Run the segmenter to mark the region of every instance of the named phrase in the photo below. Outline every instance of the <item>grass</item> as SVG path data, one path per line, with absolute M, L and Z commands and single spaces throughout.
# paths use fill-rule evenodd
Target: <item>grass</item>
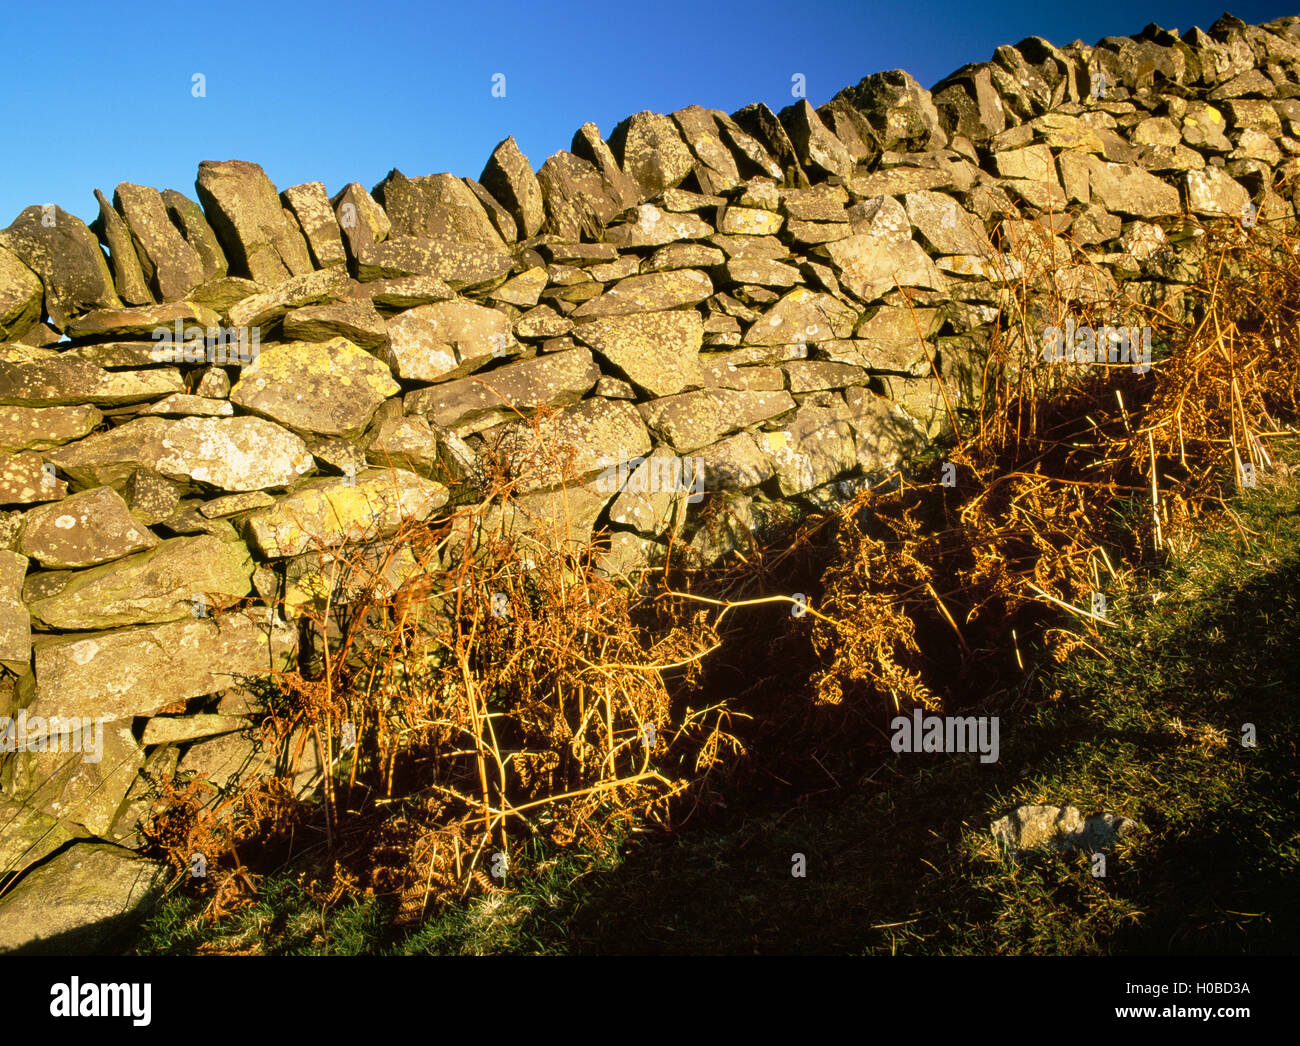
M 200 899 L 172 895 L 143 928 L 133 949 L 139 953 L 375 954 L 758 953 L 920 954 L 1285 954 L 1299 945 L 1300 767 L 1296 750 L 1300 710 L 1300 480 L 1283 474 L 1234 499 L 1231 517 L 1197 535 L 1197 543 L 1148 573 L 1125 572 L 1108 589 L 1108 615 L 1118 626 L 1082 635 L 1094 648 L 1057 663 L 1020 636 L 1027 673 L 1001 714 L 1000 761 L 982 765 L 975 756 L 843 754 L 835 787 L 761 795 L 723 791 L 670 834 L 625 824 L 600 852 L 531 843 L 501 889 L 449 906 L 413 930 L 395 930 L 392 907 L 374 896 L 322 906 L 292 868 L 262 880 L 257 901 L 212 925 L 202 920 Z M 1108 856 L 1105 878 L 1093 877 L 1087 854 L 1033 854 L 1013 865 L 1001 857 L 987 829 L 991 821 L 1021 803 L 1047 803 L 1132 816 L 1143 829 Z M 1240 743 L 1247 722 L 1257 730 L 1257 747 Z M 806 875 L 791 875 L 796 854 L 804 855 Z

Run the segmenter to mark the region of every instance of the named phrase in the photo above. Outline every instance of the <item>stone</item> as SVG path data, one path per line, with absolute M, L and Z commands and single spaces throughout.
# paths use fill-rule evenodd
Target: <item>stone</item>
M 643 111 L 629 117 L 616 126 L 609 138 L 610 149 L 625 173 L 635 181 L 640 191 L 641 201 L 653 198 L 667 189 L 679 185 L 694 168 L 694 159 L 671 117 L 653 112 Z
M 342 235 L 348 257 L 355 264 L 363 247 L 367 247 L 387 239 L 391 231 L 391 223 L 386 213 L 363 186 L 355 182 L 349 184 L 331 200 Z
M 799 408 L 793 419 L 783 427 L 757 433 L 755 437 L 758 448 L 772 460 L 781 494 L 789 496 L 812 490 L 853 469 L 858 464 L 853 430 L 847 422 L 836 418 L 833 412 L 815 407 L 805 406 Z
M 714 113 L 697 105 L 693 105 L 673 112 L 672 117 L 697 162 L 696 181 L 700 181 L 700 166 L 704 172 L 704 180 L 709 183 L 707 191 L 717 192 L 732 188 L 741 181 L 739 169 L 731 149 L 722 141 L 722 132 Z
M 947 140 L 931 95 L 902 69 L 871 74 L 854 87 L 842 89 L 835 97 L 843 100 L 862 113 L 875 131 L 883 149 L 887 150 L 900 148 L 913 151 L 944 147 Z
M 263 418 L 243 417 L 221 418 L 186 417 L 175 422 L 148 416 L 46 453 L 46 457 L 82 488 L 118 483 L 142 466 L 173 480 L 203 483 L 227 491 L 238 492 L 287 486 L 312 469 L 315 463 L 299 436 Z
M 0 453 L 9 454 L 24 450 L 45 450 L 79 439 L 94 430 L 103 421 L 103 414 L 93 406 L 30 407 L 10 405 L 0 407 Z
M 521 237 L 525 238 L 537 235 L 545 218 L 541 187 L 527 159 L 519 149 L 512 135 L 497 145 L 478 180 L 501 204 L 517 223 Z
M 599 129 L 594 123 L 586 122 L 575 133 L 570 146 L 572 156 L 594 167 L 604 184 L 604 193 L 613 204 L 616 211 L 634 207 L 641 201 L 640 190 L 636 182 L 620 165 L 609 146 L 601 136 Z
M 176 744 L 182 742 L 245 730 L 250 727 L 250 720 L 243 716 L 216 714 L 196 714 L 184 716 L 164 716 L 150 718 L 145 724 L 140 742 L 145 746 Z
M 781 368 L 787 376 L 786 386 L 793 395 L 823 390 L 843 388 L 854 385 L 866 385 L 869 379 L 867 373 L 862 367 L 840 362 L 804 360 L 785 364 Z
M 655 246 L 686 240 L 697 240 L 712 236 L 715 230 L 695 214 L 677 214 L 666 212 L 653 204 L 644 203 L 630 212 L 633 219 L 612 224 L 605 230 L 606 241 L 617 248 L 624 249 Z
M 487 445 L 507 467 L 507 473 L 519 495 L 556 488 L 565 484 L 584 483 L 605 469 L 608 463 L 625 454 L 630 458 L 647 454 L 651 448 L 649 436 L 637 408 L 624 401 L 603 402 L 586 400 L 564 408 L 537 422 L 513 422 L 483 434 Z
M 121 492 L 133 516 L 145 525 L 151 526 L 168 518 L 175 512 L 180 499 L 180 485 L 166 479 L 156 472 L 143 468 L 134 470 L 122 484 Z
M 240 328 L 258 328 L 272 323 L 295 309 L 332 300 L 344 296 L 348 277 L 341 269 L 332 268 L 286 279 L 265 291 L 242 299 L 228 308 L 227 315 L 230 325 Z
M 503 358 L 517 351 L 518 344 L 512 333 L 509 317 L 500 311 L 463 300 L 455 300 L 416 307 L 402 313 L 387 324 L 390 344 L 386 352 L 386 360 L 402 379 L 433 382 L 462 377 L 485 366 L 494 359 Z
M 778 117 L 786 130 L 797 156 L 805 171 L 818 180 L 830 175 L 846 178 L 853 172 L 854 160 L 845 146 L 826 126 L 808 101 L 801 99 L 782 110 Z
M 448 501 L 448 488 L 409 471 L 374 468 L 350 477 L 334 477 L 312 480 L 276 502 L 275 506 L 252 513 L 244 524 L 249 537 L 263 556 L 274 557 L 298 555 L 308 551 L 385 537 L 395 533 L 403 522 L 425 520 Z
M 380 243 L 359 246 L 357 258 L 357 275 L 363 281 L 415 276 L 429 276 L 443 280 L 455 290 L 485 284 L 508 274 L 513 265 L 512 256 L 502 247 L 496 248 L 452 238 L 396 236 Z
M 1188 206 L 1191 212 L 1198 215 L 1228 217 L 1241 220 L 1251 199 L 1247 190 L 1220 168 L 1208 167 L 1200 171 L 1189 171 L 1185 176 Z
M 505 244 L 477 197 L 463 181 L 450 174 L 434 174 L 410 179 L 393 169 L 382 183 L 375 188 L 374 197 L 383 207 L 391 223 L 390 239 L 416 238 L 457 244 L 468 249 L 479 248 L 490 253 L 504 253 Z
M 947 282 L 920 245 L 909 239 L 901 242 L 884 240 L 873 234 L 856 234 L 827 244 L 825 249 L 845 290 L 864 302 L 876 301 L 896 287 L 916 287 L 942 291 L 947 289 Z
M 170 218 L 199 257 L 203 268 L 203 283 L 207 284 L 228 276 L 229 265 L 215 232 L 198 204 L 178 191 L 167 189 L 161 194 L 164 205 Z
M 355 437 L 364 431 L 376 409 L 385 399 L 401 392 L 387 365 L 342 337 L 323 342 L 291 342 L 273 345 L 263 350 L 253 364 L 245 369 L 229 395 L 231 403 L 295 430 L 330 436 Z
M 805 287 L 796 287 L 785 295 L 750 326 L 743 338 L 744 345 L 773 345 L 813 342 L 850 336 L 858 314 L 830 295 L 809 290 Z
M 945 194 L 923 190 L 905 195 L 903 200 L 909 221 L 920 233 L 924 243 L 937 253 L 947 254 L 987 255 L 992 253 L 992 248 L 981 222 L 972 216 L 951 197 Z
M 86 725 L 79 723 L 51 738 L 55 725 L 50 723 L 46 733 L 47 745 L 58 746 L 58 751 L 22 751 L 13 757 L 10 789 L 28 806 L 98 837 L 107 837 L 128 790 L 144 762 L 143 750 L 132 734 L 130 720 Z M 81 752 L 69 752 L 67 747 L 81 747 Z
M 356 286 L 357 296 L 368 297 L 374 305 L 389 309 L 403 310 L 456 298 L 456 293 L 443 280 L 428 276 L 410 276 L 376 280 Z
M 24 554 L 50 569 L 80 568 L 108 562 L 157 545 L 159 540 L 136 521 L 122 497 L 110 488 L 102 487 L 70 496 L 58 502 L 29 510 L 26 514 L 18 548 Z
M 739 430 L 771 419 L 795 408 L 794 399 L 785 391 L 771 392 L 716 389 L 709 389 L 664 397 L 638 405 L 637 409 L 654 435 L 682 454 L 691 453 L 718 442 L 721 438 Z
M 155 299 L 147 284 L 130 231 L 122 217 L 99 189 L 93 191 L 100 208 L 98 218 L 89 226 L 109 250 L 109 264 L 118 296 L 128 305 L 139 305 L 153 303 Z
M 1026 805 L 1019 807 L 990 825 L 994 839 L 1004 851 L 1015 857 L 1019 851 L 1038 849 L 1061 851 L 1081 850 L 1091 852 L 1111 850 L 1116 842 L 1140 828 L 1132 819 L 1105 813 L 1084 817 L 1074 806 Z
M 196 185 L 200 201 L 229 261 L 231 275 L 247 277 L 264 286 L 276 286 L 293 276 L 306 275 L 314 270 L 300 229 L 288 222 L 276 188 L 259 165 L 245 161 L 226 161 L 204 161 L 200 163 Z
M 294 215 L 305 238 L 314 266 L 319 269 L 346 266 L 347 258 L 339 223 L 322 182 L 311 182 L 290 187 L 280 192 L 281 201 Z
M 28 207 L 6 228 L 0 231 L 0 246 L 10 252 L 41 280 L 44 290 L 44 307 L 52 325 L 61 332 L 78 313 L 100 308 L 119 308 L 123 304 L 118 297 L 103 253 L 95 236 L 81 220 L 52 205 L 47 209 L 41 206 Z
M 117 405 L 147 401 L 184 390 L 184 382 L 176 368 L 161 368 L 143 371 L 110 371 L 78 359 L 60 357 L 15 363 L 0 362 L 0 405 L 34 406 Z
M 506 422 L 544 406 L 562 407 L 576 402 L 594 386 L 601 374 L 587 349 L 574 348 L 507 365 L 476 377 L 466 378 L 409 393 L 404 407 L 408 414 L 426 415 L 435 423 L 463 436 Z
M 520 239 L 518 223 L 487 189 L 474 179 L 464 178 L 463 180 L 483 208 L 492 226 L 505 244 L 514 244 Z
M 749 489 L 764 483 L 775 474 L 775 468 L 770 457 L 760 449 L 755 436 L 747 432 L 741 432 L 695 452 L 694 457 L 695 467 L 698 471 L 700 488 L 705 491 L 720 491 Z
M 844 398 L 847 409 L 847 419 L 853 430 L 858 467 L 869 476 L 892 471 L 908 458 L 920 452 L 925 444 L 924 436 L 917 422 L 905 410 L 865 388 L 853 387 L 845 390 Z
M 603 294 L 588 301 L 573 311 L 573 319 L 621 316 L 697 304 L 713 294 L 713 285 L 708 276 L 700 271 L 687 269 L 633 276 L 620 281 Z
M 22 601 L 22 590 L 29 561 L 26 557 L 5 549 L 0 549 L 0 612 L 0 664 L 16 675 L 25 675 L 30 669 L 31 634 L 29 613 Z M 5 874 L 0 861 L 0 875 Z M 5 833 L 0 832 L 0 841 Z
M 388 336 L 385 321 L 369 299 L 351 298 L 343 301 L 294 309 L 286 314 L 283 323 L 284 338 L 296 341 L 327 342 L 340 338 L 370 351 L 381 350 L 388 344 Z
M 1140 218 L 1152 218 L 1180 213 L 1181 205 L 1177 189 L 1138 167 L 1113 163 L 1090 157 L 1089 181 L 1093 200 L 1107 210 L 1122 215 Z
M 8 455 L 0 463 L 0 506 L 27 504 L 54 501 L 67 495 L 67 484 L 56 477 L 52 468 L 47 470 L 40 454 L 32 452 L 22 452 Z
M 28 873 L 0 902 L 0 953 L 82 955 L 102 952 L 146 915 L 162 894 L 170 873 L 164 863 L 142 859 L 123 847 L 100 843 L 77 843 Z
M 798 187 L 809 187 L 810 181 L 799 160 L 797 152 L 779 118 L 764 103 L 753 103 L 733 112 L 727 123 L 722 124 L 727 137 L 740 149 L 742 143 L 741 133 L 761 151 L 757 153 L 747 149 L 741 149 L 760 168 L 760 172 Z M 766 164 L 762 163 L 764 156 L 770 161 Z
M 97 337 L 130 338 L 151 336 L 156 343 L 163 335 L 155 333 L 161 330 L 174 339 L 178 323 L 180 330 L 187 333 L 196 326 L 201 328 L 216 327 L 220 317 L 211 309 L 189 302 L 172 302 L 163 304 L 117 309 L 94 310 L 69 322 L 65 331 L 70 338 Z
M 218 519 L 252 510 L 272 506 L 275 502 L 275 498 L 263 491 L 252 491 L 221 496 L 198 504 L 198 510 L 202 516 L 208 519 Z
M 978 145 L 983 145 L 1006 128 L 1006 112 L 986 63 L 966 65 L 935 85 L 932 90 L 932 101 L 938 114 L 941 128 L 950 136 L 963 136 Z
M 123 182 L 115 189 L 114 202 L 130 232 L 143 274 L 157 300 L 163 302 L 180 301 L 207 279 L 201 258 L 173 223 L 160 193 L 154 188 Z
M 264 607 L 254 615 L 233 612 L 218 617 L 194 618 L 114 630 L 35 639 L 36 699 L 28 709 L 29 715 L 100 717 L 110 720 L 152 715 L 171 704 L 226 689 L 243 678 L 260 678 L 273 669 L 286 669 L 295 648 L 295 631 L 282 623 L 272 624 Z
M 709 384 L 700 366 L 699 355 L 703 339 L 703 323 L 698 313 L 692 311 L 659 311 L 613 316 L 578 326 L 574 335 L 593 349 L 638 388 L 653 397 L 670 395 Z
M 52 853 L 79 837 L 74 832 L 74 828 L 9 797 L 0 795 L 0 825 L 4 825 L 4 831 L 0 833 L 0 878 L 20 874 L 30 867 L 37 865 Z
M 704 269 L 722 265 L 726 260 L 725 254 L 716 248 L 694 243 L 674 243 L 662 247 L 643 263 L 640 270 L 643 274 L 693 268 Z
M 46 629 L 65 631 L 97 630 L 204 616 L 212 611 L 226 609 L 251 591 L 252 563 L 246 547 L 210 535 L 170 538 L 145 551 L 99 567 L 78 571 L 63 570 L 29 575 L 23 594 L 34 622 Z
M 377 423 L 369 437 L 366 449 L 366 460 L 375 466 L 396 468 L 432 478 L 441 476 L 437 437 L 423 416 L 398 416 L 385 418 Z
M 537 305 L 541 294 L 548 284 L 549 277 L 546 269 L 540 266 L 535 266 L 515 276 L 488 294 L 491 300 L 502 302 L 521 308 L 530 308 Z
M 548 158 L 536 174 L 542 190 L 546 218 L 543 229 L 566 240 L 576 242 L 584 238 L 593 239 L 600 235 L 605 225 L 627 207 L 620 189 L 603 176 L 595 165 L 569 152 L 560 151 Z
M 661 534 L 668 528 L 682 494 L 691 489 L 695 477 L 683 474 L 686 470 L 682 461 L 668 447 L 657 447 L 645 456 L 612 458 L 596 482 L 597 488 L 605 493 L 618 493 L 610 505 L 609 516 L 611 523 L 632 528 L 640 533 L 653 536 Z M 620 478 L 624 481 L 618 490 Z

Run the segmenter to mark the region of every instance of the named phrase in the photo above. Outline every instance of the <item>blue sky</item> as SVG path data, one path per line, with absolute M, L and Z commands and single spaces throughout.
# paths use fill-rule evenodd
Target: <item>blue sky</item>
M 883 4 L 756 0 L 548 3 L 290 2 L 231 0 L 215 3 L 24 3 L 2 0 L 6 44 L 0 74 L 0 227 L 31 203 L 55 203 L 89 221 L 97 212 L 92 189 L 108 193 L 122 180 L 179 190 L 191 196 L 199 161 L 239 158 L 261 163 L 278 187 L 320 179 L 332 194 L 352 180 L 371 187 L 394 166 L 411 176 L 443 171 L 477 177 L 494 144 L 513 133 L 536 169 L 589 119 L 606 134 L 624 117 L 643 108 L 666 112 L 693 103 L 730 111 L 757 100 L 779 109 L 790 102 L 792 75 L 803 73 L 814 106 L 873 71 L 903 67 L 927 87 L 966 62 L 989 59 L 995 46 L 1039 34 L 1058 44 L 1136 33 L 1149 21 L 1184 30 L 1196 23 L 1207 29 L 1223 8 L 1196 0 L 1099 0 L 1068 4 L 908 1 Z M 1252 23 L 1291 13 L 1275 3 L 1238 3 L 1233 13 Z M 193 97 L 195 73 L 206 77 L 206 97 Z M 504 74 L 505 97 L 492 96 L 494 75 Z

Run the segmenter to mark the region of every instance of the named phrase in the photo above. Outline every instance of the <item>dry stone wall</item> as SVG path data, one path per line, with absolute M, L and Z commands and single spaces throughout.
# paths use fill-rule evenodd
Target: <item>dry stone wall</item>
M 297 621 L 332 548 L 380 541 L 401 524 L 480 499 L 484 455 L 523 461 L 539 439 L 575 448 L 567 510 L 578 537 L 608 533 L 604 569 L 627 572 L 659 555 L 681 502 L 686 544 L 706 563 L 727 552 L 730 536 L 697 527 L 703 499 L 721 502 L 739 534 L 800 507 L 825 507 L 897 467 L 949 428 L 948 404 L 967 408 L 1018 261 L 1012 249 L 1036 233 L 1056 254 L 1043 288 L 1068 301 L 1124 295 L 1184 309 L 1195 239 L 1180 235 L 1189 218 L 1226 217 L 1248 223 L 1294 217 L 1300 145 L 1300 18 L 1252 27 L 1226 15 L 1206 32 L 1160 30 L 1060 48 L 1032 37 L 925 90 L 902 70 L 873 74 L 823 104 L 634 114 L 605 137 L 590 123 L 536 171 L 511 137 L 497 146 L 478 179 L 393 172 L 370 191 L 354 182 L 331 198 L 319 182 L 278 190 L 256 163 L 203 161 L 195 195 L 122 183 L 88 226 L 56 206 L 30 206 L 0 233 L 0 852 L 0 950 L 76 929 L 146 897 L 163 872 L 134 855 L 150 782 L 201 773 L 220 786 L 248 757 L 256 700 L 234 681 L 294 662 Z M 521 468 L 514 508 L 494 521 L 520 530 L 557 513 L 557 474 Z M 94 724 L 96 760 L 43 750 L 41 737 L 70 722 Z M 73 891 L 56 917 L 48 905 L 58 890 Z M 215 614 L 253 597 L 256 611 Z M 310 767 L 295 783 L 305 795 L 314 783 Z

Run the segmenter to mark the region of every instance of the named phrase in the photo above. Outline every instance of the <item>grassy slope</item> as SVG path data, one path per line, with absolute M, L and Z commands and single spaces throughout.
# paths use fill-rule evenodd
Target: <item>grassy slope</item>
M 409 935 L 392 932 L 384 905 L 374 901 L 321 912 L 286 875 L 266 882 L 260 903 L 212 928 L 196 921 L 194 900 L 173 897 L 146 926 L 135 948 L 140 952 L 405 953 L 656 953 L 1242 954 L 1295 952 L 1300 934 L 1300 765 L 1296 750 L 1300 711 L 1300 596 L 1300 478 L 1245 493 L 1234 510 L 1249 532 L 1247 549 L 1233 523 L 1201 534 L 1199 546 L 1154 576 L 1111 591 L 1110 616 L 1121 624 L 1090 640 L 1098 650 L 1043 669 L 1027 684 L 1022 708 L 1003 716 L 1000 762 L 982 766 L 974 756 L 905 755 L 845 788 L 792 808 L 764 809 L 737 796 L 729 810 L 666 840 L 641 834 L 620 842 L 613 857 L 537 852 L 505 891 L 452 908 Z M 988 822 L 1019 803 L 1074 804 L 1085 813 L 1107 810 L 1135 817 L 1146 829 L 1109 858 L 1106 879 L 1093 878 L 1083 855 L 1035 855 L 1018 865 L 1005 864 L 989 837 Z M 1249 721 L 1258 729 L 1259 747 L 1243 748 L 1240 728 Z M 806 855 L 807 876 L 790 875 L 794 853 Z

